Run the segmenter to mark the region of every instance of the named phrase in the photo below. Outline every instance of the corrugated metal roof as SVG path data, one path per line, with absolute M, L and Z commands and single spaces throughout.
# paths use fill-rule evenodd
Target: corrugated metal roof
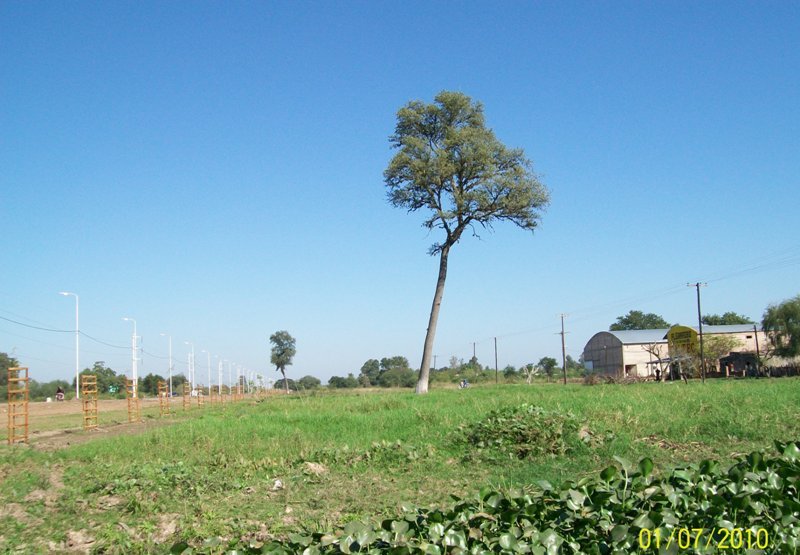
M 647 344 L 652 343 L 665 342 L 665 337 L 669 329 L 663 329 L 632 330 L 608 331 L 624 344 Z
M 758 331 L 762 331 L 761 326 L 757 324 L 738 324 L 736 325 L 703 325 L 703 330 L 704 334 L 709 333 L 709 334 L 730 333 L 741 333 L 752 332 L 755 325 Z M 699 331 L 697 326 L 689 326 L 698 331 Z
M 649 329 L 647 330 L 628 330 L 612 331 L 606 332 L 613 335 L 624 344 L 646 344 L 651 343 L 666 342 L 666 335 L 669 329 Z M 703 325 L 703 334 L 745 333 L 753 331 L 753 324 L 738 324 L 736 325 Z M 698 331 L 698 326 L 686 326 Z M 756 325 L 759 331 L 762 331 L 760 326 Z

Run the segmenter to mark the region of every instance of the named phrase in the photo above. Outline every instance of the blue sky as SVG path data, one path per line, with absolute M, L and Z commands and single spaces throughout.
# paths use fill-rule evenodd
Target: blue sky
M 298 352 L 289 377 L 347 375 L 368 359 L 401 354 L 418 366 L 438 267 L 426 249 L 439 238 L 420 227 L 423 217 L 388 206 L 382 174 L 392 154 L 388 140 L 398 108 L 412 99 L 431 101 L 440 90 L 459 90 L 484 103 L 487 122 L 506 145 L 523 148 L 553 196 L 540 228 L 534 235 L 503 224 L 479 238 L 467 237 L 453 250 L 434 352 L 440 366 L 452 356 L 469 359 L 474 341 L 480 362 L 494 364 L 493 337 L 498 336 L 499 365 L 517 365 L 560 354 L 559 313 L 567 313 L 567 352 L 577 359 L 588 339 L 632 308 L 662 314 L 670 323 L 696 321 L 695 293 L 685 282 L 704 281 L 703 313 L 740 312 L 758 320 L 767 305 L 800 294 L 800 241 L 797 234 L 800 163 L 800 4 L 793 2 L 80 2 L 0 2 L 0 228 L 5 266 L 0 291 L 0 351 L 11 352 L 41 381 L 74 374 L 74 339 L 69 333 L 47 332 L 8 321 L 61 330 L 74 327 L 74 300 L 57 295 L 63 289 L 80 294 L 82 331 L 118 348 L 82 339 L 81 366 L 102 360 L 119 372 L 129 371 L 131 325 L 121 317 L 135 317 L 146 353 L 140 372 L 165 373 L 167 342 L 159 333 L 172 334 L 178 372 L 185 368 L 186 339 L 195 343 L 200 381 L 206 381 L 204 350 L 270 376 L 268 335 L 283 328 L 296 336 Z

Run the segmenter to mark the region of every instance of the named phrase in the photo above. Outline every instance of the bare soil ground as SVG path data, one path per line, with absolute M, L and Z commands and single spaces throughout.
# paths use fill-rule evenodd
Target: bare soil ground
M 36 449 L 52 450 L 86 442 L 99 437 L 109 437 L 139 433 L 147 429 L 168 424 L 175 419 L 170 417 L 160 418 L 159 404 L 158 399 L 141 399 L 141 422 L 129 423 L 127 399 L 120 400 L 98 400 L 98 429 L 87 431 L 82 430 L 83 413 L 82 403 L 76 400 L 61 402 L 30 402 L 29 407 L 29 444 Z M 180 400 L 172 400 L 171 409 L 173 413 L 183 410 Z M 4 416 L 7 412 L 7 407 L 3 406 L 0 410 Z

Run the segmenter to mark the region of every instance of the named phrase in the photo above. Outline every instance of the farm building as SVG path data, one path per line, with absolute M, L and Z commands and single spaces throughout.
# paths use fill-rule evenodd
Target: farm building
M 698 327 L 674 326 L 669 329 L 609 331 L 598 332 L 587 343 L 583 352 L 584 364 L 596 372 L 608 375 L 638 377 L 655 376 L 657 368 L 661 367 L 670 360 L 669 348 L 667 338 L 670 333 L 679 333 L 685 330 L 691 335 L 696 336 Z M 715 325 L 703 326 L 703 339 L 711 337 L 731 337 L 738 345 L 729 353 L 738 353 L 743 356 L 733 358 L 743 364 L 759 350 L 766 346 L 766 336 L 760 329 L 756 332 L 753 325 Z M 741 373 L 741 369 L 737 367 L 732 370 Z

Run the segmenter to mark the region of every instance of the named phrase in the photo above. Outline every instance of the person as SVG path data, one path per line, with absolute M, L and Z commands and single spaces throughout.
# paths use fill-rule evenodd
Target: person
M 59 401 L 63 401 L 64 399 L 64 390 L 59 386 L 58 388 L 57 386 L 56 396 L 56 400 Z

